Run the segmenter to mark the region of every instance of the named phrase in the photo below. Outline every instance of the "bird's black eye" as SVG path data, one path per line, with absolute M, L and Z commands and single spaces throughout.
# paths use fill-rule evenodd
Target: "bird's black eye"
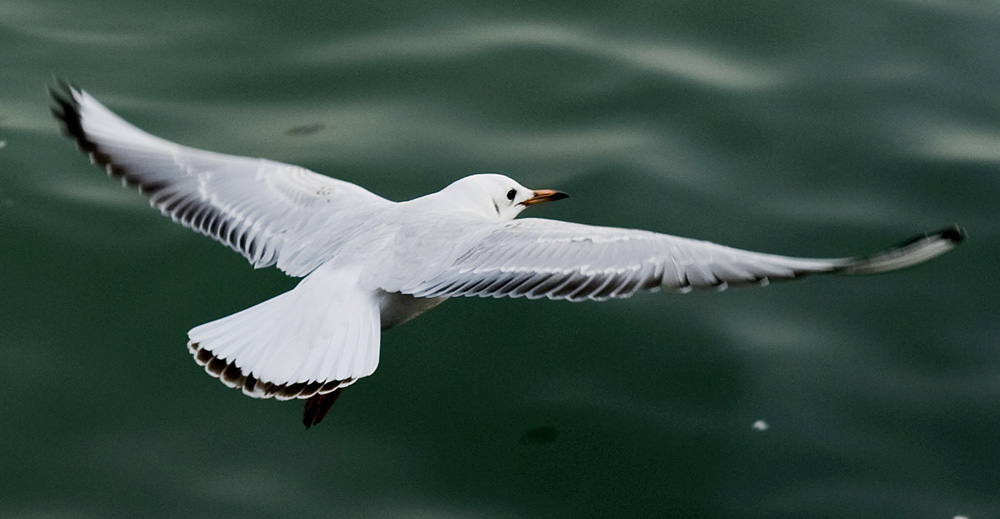
M 509 201 L 513 201 L 516 195 L 516 191 L 515 189 L 511 189 L 507 192 L 506 197 Z

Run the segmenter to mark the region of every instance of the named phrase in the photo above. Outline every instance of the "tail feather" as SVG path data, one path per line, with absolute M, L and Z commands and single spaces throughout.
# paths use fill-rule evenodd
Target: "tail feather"
M 197 327 L 189 332 L 189 350 L 209 374 L 252 397 L 285 399 L 304 398 L 330 393 L 374 372 L 379 360 L 380 324 L 378 297 L 376 293 L 360 288 L 357 273 L 321 268 L 308 276 L 294 289 L 243 311 Z

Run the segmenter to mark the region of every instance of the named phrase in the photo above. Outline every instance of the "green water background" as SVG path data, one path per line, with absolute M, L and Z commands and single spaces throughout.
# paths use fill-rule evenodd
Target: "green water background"
M 1000 302 L 997 264 L 1000 242 L 1000 3 L 973 0 L 570 2 L 166 2 L 3 0 L 0 4 L 0 378 L 0 518 L 186 517 L 469 517 L 1000 518 Z M 255 271 L 230 250 L 170 222 L 85 161 L 50 118 L 44 85 L 54 78 L 71 79 L 140 127 L 183 144 L 299 164 L 398 200 L 420 196 L 472 172 L 504 172 L 530 187 L 563 189 L 571 199 L 537 209 L 535 216 L 655 230 L 776 253 L 821 256 L 870 252 L 925 231 L 960 222 L 971 236 L 957 251 L 916 269 L 870 278 L 823 278 L 724 293 L 649 294 L 607 304 L 475 299 L 453 301 L 384 336 L 379 371 L 348 389 L 320 428 L 302 429 L 299 404 L 248 399 L 203 374 L 185 350 L 186 330 L 288 290 L 295 282 L 274 269 Z

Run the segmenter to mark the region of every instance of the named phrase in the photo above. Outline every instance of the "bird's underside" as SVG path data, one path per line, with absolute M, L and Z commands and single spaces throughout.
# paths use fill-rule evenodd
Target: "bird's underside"
M 761 284 L 819 273 L 855 275 L 886 272 L 922 263 L 953 249 L 965 236 L 958 226 L 923 235 L 874 255 L 827 259 L 808 259 L 752 252 L 706 242 L 646 231 L 591 226 L 559 221 L 513 217 L 530 205 L 566 197 L 557 191 L 528 189 L 501 175 L 475 175 L 462 179 L 435 193 L 406 202 L 391 202 L 352 184 L 279 162 L 207 152 L 165 141 L 132 126 L 81 90 L 62 85 L 52 91 L 55 117 L 93 162 L 150 198 L 151 205 L 177 222 L 233 248 L 258 268 L 272 265 L 302 280 L 295 289 L 235 314 L 195 327 L 189 333 L 189 350 L 200 365 L 224 383 L 256 398 L 306 399 L 305 426 L 319 424 L 344 387 L 373 372 L 378 362 L 381 330 L 404 322 L 448 298 L 462 296 L 547 298 L 575 301 L 628 297 L 640 290 L 685 290 Z

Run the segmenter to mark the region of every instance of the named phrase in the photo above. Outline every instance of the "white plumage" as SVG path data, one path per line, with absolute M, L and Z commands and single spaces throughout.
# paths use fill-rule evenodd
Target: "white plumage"
M 390 202 L 358 186 L 293 166 L 263 159 L 232 156 L 193 149 L 152 136 L 126 122 L 83 91 L 68 86 L 52 94 L 58 105 L 54 112 L 80 147 L 126 185 L 138 187 L 163 214 L 240 252 L 257 268 L 275 265 L 289 275 L 304 278 L 295 289 L 233 315 L 196 327 L 189 332 L 189 350 L 208 372 L 253 397 L 308 398 L 333 393 L 376 370 L 381 330 L 403 323 L 452 296 L 551 298 L 575 301 L 627 297 L 640 290 L 714 288 L 795 278 L 810 273 L 868 274 L 898 269 L 931 259 L 955 247 L 965 233 L 955 226 L 871 256 L 834 259 L 804 259 L 745 251 L 711 243 L 644 231 L 590 226 L 551 220 L 514 218 L 529 205 L 566 197 L 557 191 L 528 189 L 500 174 L 473 175 L 459 180 L 438 192 L 404 202 Z M 307 404 L 306 426 L 317 423 L 332 403 L 331 398 L 317 410 Z

